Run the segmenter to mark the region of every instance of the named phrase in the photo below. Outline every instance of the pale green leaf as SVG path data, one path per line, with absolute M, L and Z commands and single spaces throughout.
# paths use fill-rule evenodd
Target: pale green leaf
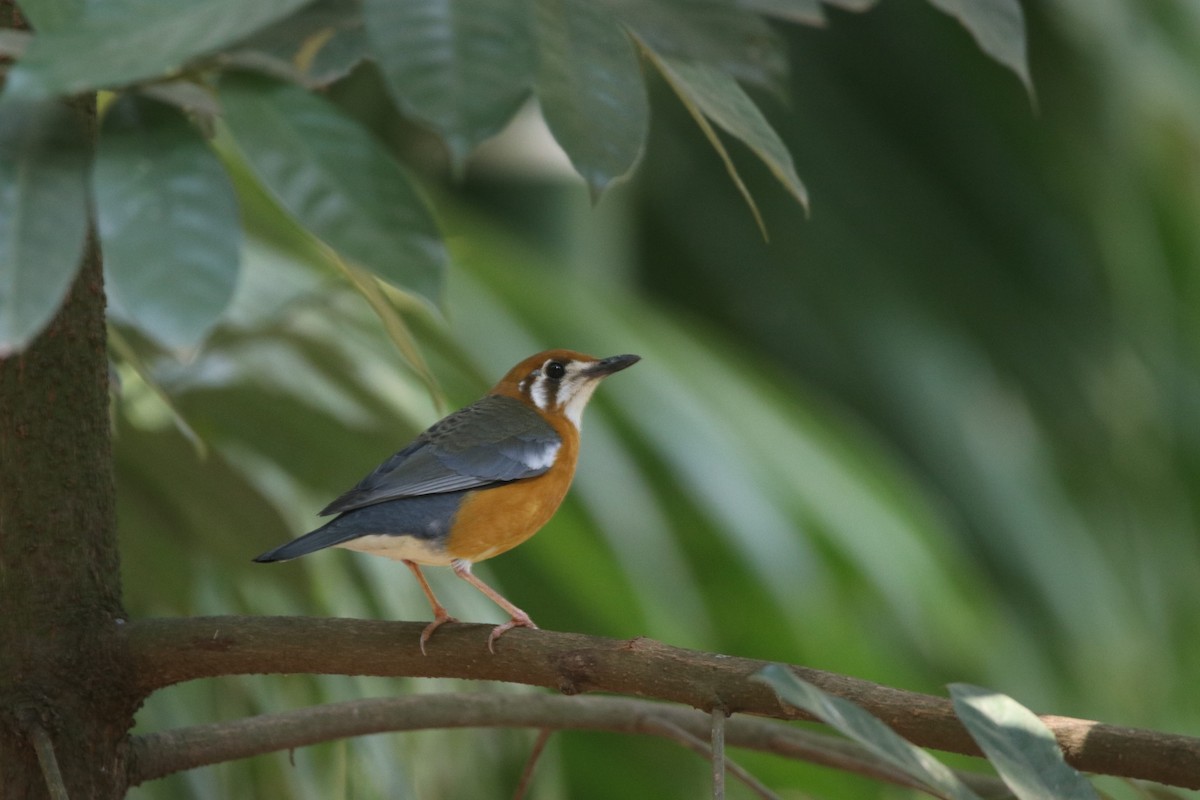
M 398 3 L 388 0 L 365 0 L 364 9 L 367 32 L 375 58 L 396 101 L 404 112 L 426 123 L 444 137 L 458 166 L 478 143 L 499 131 L 527 98 L 533 86 L 537 65 L 532 11 L 527 0 L 426 0 Z
M 219 94 L 230 131 L 253 171 L 283 207 L 307 229 L 343 256 L 395 285 L 438 302 L 446 256 L 434 219 L 404 170 L 365 130 L 328 102 L 300 88 L 257 76 L 233 75 L 222 79 Z
M 741 6 L 761 14 L 797 23 L 818 26 L 824 25 L 826 20 L 819 0 L 742 0 Z
M 112 311 L 171 349 L 194 348 L 212 328 L 232 299 L 238 275 L 241 230 L 235 195 L 221 164 L 197 131 L 172 107 L 134 95 L 124 96 L 111 106 L 106 113 L 93 174 L 93 185 L 99 234 L 103 245 L 106 282 Z
M 977 795 L 958 779 L 950 769 L 927 753 L 901 737 L 881 721 L 850 701 L 829 694 L 800 678 L 791 670 L 781 665 L 773 664 L 756 673 L 753 679 L 771 687 L 783 702 L 806 711 L 866 748 L 885 762 L 926 786 L 941 796 L 958 800 L 979 800 Z
M 1033 98 L 1034 92 L 1028 66 L 1026 32 L 1023 12 L 1018 0 L 928 0 L 932 5 L 957 19 L 970 33 L 984 52 L 1016 74 Z
M 252 4 L 239 0 L 107 0 L 85 4 L 83 12 L 37 36 L 8 78 L 8 91 L 33 96 L 69 94 L 168 76 L 196 56 L 210 53 L 241 38 L 303 6 L 307 0 L 256 0 Z
M 87 229 L 87 174 L 90 149 L 89 134 L 80 115 L 56 100 L 25 100 L 6 95 L 0 98 L 0 357 L 26 345 L 50 320 L 67 291 L 83 256 Z
M 1064 761 L 1062 752 L 1053 734 L 1035 714 L 1006 695 L 971 685 L 959 683 L 949 686 L 956 714 L 1005 782 L 1021 800 L 1099 800 L 1096 791 L 1080 773 Z
M 627 176 L 641 155 L 648 127 L 648 102 L 636 54 L 627 35 L 605 10 L 587 0 L 537 0 L 540 61 L 536 90 L 547 125 L 595 197 L 613 181 Z

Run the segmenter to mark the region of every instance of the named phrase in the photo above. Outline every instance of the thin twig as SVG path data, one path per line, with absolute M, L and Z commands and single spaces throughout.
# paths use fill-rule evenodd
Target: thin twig
M 710 713 L 711 719 L 711 746 L 712 788 L 713 800 L 725 800 L 725 768 L 726 764 L 725 749 L 725 726 L 726 714 L 720 706 L 714 705 Z
M 514 795 L 514 800 L 521 800 L 525 795 L 532 780 L 532 775 L 548 741 L 554 730 L 550 728 L 543 728 L 539 732 L 525 765 Z
M 711 762 L 716 760 L 716 755 L 712 747 L 702 739 L 668 720 L 651 718 L 645 723 L 658 730 L 661 736 L 675 740 Z M 722 757 L 722 770 L 725 768 L 765 800 L 780 800 L 779 796 L 759 781 L 747 770 L 727 757 Z M 722 798 L 724 793 L 724 774 L 721 778 L 721 786 Z
M 49 795 L 52 800 L 70 800 L 58 762 L 53 743 L 48 733 L 40 723 L 30 721 L 25 724 L 25 732 L 38 757 L 39 764 L 46 782 Z

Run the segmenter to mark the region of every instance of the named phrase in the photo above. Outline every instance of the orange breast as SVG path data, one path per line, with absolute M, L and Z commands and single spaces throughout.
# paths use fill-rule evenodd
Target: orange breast
M 568 420 L 554 420 L 550 422 L 558 430 L 563 442 L 554 465 L 544 474 L 493 488 L 478 490 L 467 495 L 456 514 L 446 545 L 446 551 L 452 557 L 474 562 L 493 557 L 514 547 L 532 536 L 552 517 L 566 495 L 574 475 L 578 452 L 578 433 Z

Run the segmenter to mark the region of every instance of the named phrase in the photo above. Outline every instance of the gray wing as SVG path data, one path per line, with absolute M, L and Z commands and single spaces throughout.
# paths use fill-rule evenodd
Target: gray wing
M 400 498 L 459 491 L 541 475 L 551 467 L 561 444 L 560 436 L 536 412 L 514 399 L 502 396 L 489 396 L 437 422 L 405 448 L 385 461 L 357 485 L 321 511 L 323 516 Z

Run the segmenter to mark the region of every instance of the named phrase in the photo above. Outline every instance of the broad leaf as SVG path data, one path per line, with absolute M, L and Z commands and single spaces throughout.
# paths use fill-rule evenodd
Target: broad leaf
M 1030 96 L 1035 95 L 1028 67 L 1026 33 L 1023 12 L 1018 0 L 928 0 L 932 5 L 957 19 L 971 34 L 985 53 L 1014 72 L 1024 84 Z
M 250 4 L 241 0 L 106 0 L 84 4 L 83 12 L 66 21 L 56 17 L 57 25 L 37 36 L 8 78 L 8 91 L 33 96 L 70 94 L 167 76 L 195 57 L 215 51 L 284 16 L 305 4 L 309 0 L 256 0 Z
M 0 358 L 22 347 L 48 323 L 65 295 L 82 259 L 87 233 L 87 175 L 90 146 L 89 135 L 80 113 L 73 111 L 57 100 L 25 100 L 6 95 L 0 98 Z
M 532 11 L 527 0 L 422 0 L 400 3 L 389 0 L 364 0 L 367 33 L 376 60 L 397 103 L 408 114 L 430 125 L 445 138 L 454 161 L 459 167 L 476 144 L 499 131 L 529 95 L 537 68 L 537 50 L 533 35 Z
M 602 4 L 612 10 L 613 15 L 657 52 L 669 57 L 710 64 L 740 80 L 779 93 L 788 69 L 783 43 L 751 5 L 733 0 L 602 0 Z
M 739 5 L 758 13 L 797 23 L 819 26 L 825 23 L 825 16 L 819 0 L 743 0 Z
M 643 149 L 648 127 L 648 102 L 633 44 L 611 15 L 589 0 L 537 0 L 540 63 L 536 89 L 547 125 L 595 197 L 613 181 L 625 176 L 632 170 Z
M 93 174 L 93 183 L 98 231 L 103 245 L 107 289 L 112 311 L 169 348 L 180 349 L 196 346 L 215 324 L 232 298 L 238 275 L 241 234 L 237 204 L 230 181 L 216 156 L 180 112 L 162 103 L 129 94 L 112 105 L 106 113 Z
M 800 678 L 784 666 L 773 664 L 761 670 L 753 679 L 770 686 L 782 701 L 808 712 L 866 748 L 879 758 L 942 796 L 956 800 L 979 800 L 978 796 L 959 780 L 950 769 L 923 750 L 906 741 L 881 721 L 850 701 L 828 694 Z
M 962 683 L 949 686 L 955 710 L 966 728 L 1005 782 L 1021 800 L 1099 800 L 1096 791 L 1082 775 L 1064 761 L 1062 752 L 1053 734 L 1035 714 L 1006 695 Z
M 68 25 L 82 12 L 87 0 L 20 0 L 18 4 L 22 12 L 34 30 L 40 33 L 45 33 Z
M 363 128 L 326 101 L 302 89 L 262 77 L 232 74 L 221 81 L 220 94 L 227 124 L 248 163 L 268 190 L 303 226 L 342 255 L 397 286 L 438 302 L 446 255 L 432 215 L 400 165 Z
M 744 142 L 764 163 L 785 188 L 807 209 L 808 199 L 806 190 L 795 171 L 792 158 L 782 141 L 758 108 L 732 77 L 711 66 L 662 58 L 655 55 L 651 58 L 694 117 L 699 112 L 730 134 Z M 737 177 L 731 162 L 718 147 L 731 173 L 748 199 L 748 193 Z
M 362 4 L 356 0 L 318 0 L 239 43 L 230 57 L 231 61 L 242 64 L 311 86 L 324 86 L 345 76 L 367 56 L 367 43 L 363 23 Z

